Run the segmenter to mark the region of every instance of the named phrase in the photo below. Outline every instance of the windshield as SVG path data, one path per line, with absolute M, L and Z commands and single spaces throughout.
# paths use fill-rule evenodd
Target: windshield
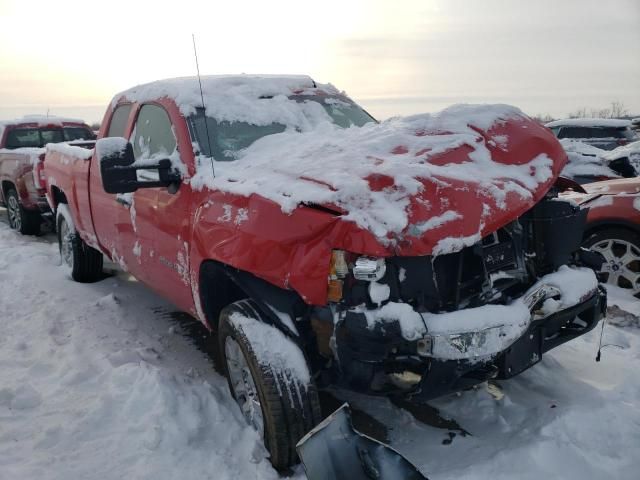
M 563 127 L 558 134 L 558 138 L 576 138 L 580 139 L 597 138 L 626 138 L 628 128 L 622 127 Z
M 203 108 L 198 108 L 196 114 L 189 117 L 189 123 L 192 135 L 199 146 L 201 153 L 218 161 L 228 161 L 235 160 L 239 151 L 247 148 L 260 138 L 285 131 L 287 126 L 277 123 L 273 123 L 269 125 L 256 125 L 246 122 L 218 121 L 211 117 L 205 117 Z M 345 97 L 336 95 L 315 96 L 307 95 L 296 95 L 288 97 L 298 103 L 309 102 L 317 102 L 324 108 L 334 124 L 342 128 L 346 128 L 354 126 L 359 127 L 370 122 L 375 122 L 374 118 L 357 105 Z
M 11 149 L 30 147 L 43 147 L 48 143 L 58 143 L 64 141 L 63 132 L 61 128 L 53 129 L 23 128 L 15 128 L 17 129 L 12 129 L 7 133 L 6 144 L 6 148 Z
M 288 97 L 298 102 L 303 102 L 312 101 L 321 104 L 335 124 L 343 128 L 347 128 L 353 126 L 360 127 L 370 122 L 375 122 L 374 118 L 356 104 L 345 97 L 336 95 L 318 96 L 300 95 Z

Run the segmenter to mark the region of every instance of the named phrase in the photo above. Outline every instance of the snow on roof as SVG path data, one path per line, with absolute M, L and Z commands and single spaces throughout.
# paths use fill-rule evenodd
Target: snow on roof
M 25 115 L 25 116 L 17 119 L 0 121 L 0 127 L 3 127 L 24 124 L 30 124 L 34 123 L 40 126 L 53 125 L 57 125 L 61 126 L 66 123 L 74 123 L 85 124 L 84 120 L 71 118 L 62 117 L 51 115 Z
M 409 206 L 413 197 L 425 189 L 425 181 L 446 183 L 450 179 L 475 185 L 493 199 L 498 208 L 506 208 L 506 194 L 516 192 L 522 199 L 531 199 L 533 190 L 552 177 L 552 160 L 544 154 L 525 159 L 528 163 L 509 165 L 493 160 L 486 140 L 476 129 L 488 131 L 492 125 L 516 118 L 526 119 L 519 109 L 505 105 L 456 105 L 436 114 L 425 114 L 404 118 L 394 118 L 379 124 L 371 123 L 359 128 L 340 129 L 327 120 L 308 130 L 297 131 L 292 129 L 261 138 L 239 154 L 234 162 L 215 162 L 216 178 L 212 178 L 210 159 L 199 157 L 196 175 L 190 180 L 194 189 L 206 187 L 245 196 L 256 194 L 276 202 L 284 212 L 291 212 L 300 204 L 334 205 L 348 212 L 343 218 L 367 229 L 383 241 L 388 235 L 402 232 L 408 225 Z M 431 164 L 432 158 L 460 147 L 471 150 L 462 163 Z M 392 178 L 394 188 L 372 189 L 368 179 L 373 174 Z M 323 110 L 317 102 L 308 102 Z M 403 151 L 396 151 L 397 146 L 403 146 Z M 483 219 L 467 220 L 481 223 Z
M 300 109 L 295 107 L 286 97 L 295 92 L 304 92 L 316 89 L 317 85 L 309 76 L 295 75 L 218 75 L 201 77 L 203 96 L 201 96 L 198 77 L 186 77 L 161 80 L 131 88 L 116 95 L 112 101 L 112 105 L 123 99 L 130 101 L 140 102 L 156 100 L 165 97 L 173 99 L 183 115 L 188 116 L 196 112 L 196 108 L 202 107 L 203 97 L 207 114 L 220 120 L 237 121 L 246 121 L 260 126 L 275 122 L 298 127 L 302 121 L 300 117 Z M 322 85 L 323 90 L 333 93 L 338 93 L 336 89 L 330 85 Z
M 555 127 L 568 126 L 593 127 L 626 127 L 631 125 L 631 121 L 627 120 L 600 118 L 577 118 L 571 119 L 557 120 L 546 124 L 545 126 L 549 128 Z

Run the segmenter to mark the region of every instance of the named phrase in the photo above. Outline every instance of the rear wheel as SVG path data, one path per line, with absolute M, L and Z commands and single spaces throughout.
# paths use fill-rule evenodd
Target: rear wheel
M 640 299 L 640 235 L 628 230 L 617 228 L 612 228 L 592 233 L 582 245 L 602 254 L 606 261 L 598 274 L 599 280 L 628 290 Z
M 40 231 L 41 218 L 39 212 L 34 212 L 25 210 L 21 203 L 18 195 L 15 189 L 9 189 L 7 192 L 7 196 L 6 200 L 8 217 L 10 227 L 24 235 L 37 235 Z
M 58 209 L 57 222 L 57 234 L 62 265 L 66 267 L 74 281 L 85 283 L 93 282 L 101 279 L 103 270 L 103 257 L 102 253 L 91 247 L 86 244 L 75 231 L 70 219 L 68 217 L 68 210 L 66 205 L 60 205 Z
M 321 420 L 320 404 L 316 388 L 309 374 L 304 355 L 297 345 L 276 328 L 263 322 L 254 304 L 248 300 L 241 300 L 224 308 L 220 315 L 219 332 L 220 350 L 230 389 L 248 423 L 260 433 L 269 452 L 273 466 L 278 469 L 284 469 L 298 462 L 295 447 L 298 441 Z

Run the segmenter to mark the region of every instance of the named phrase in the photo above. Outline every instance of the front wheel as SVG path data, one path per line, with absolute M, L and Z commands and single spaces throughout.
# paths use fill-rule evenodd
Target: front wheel
M 41 218 L 39 213 L 25 210 L 20 201 L 17 191 L 13 188 L 8 190 L 6 201 L 7 211 L 10 227 L 24 235 L 37 235 L 40 231 Z
M 260 433 L 271 456 L 271 462 L 276 469 L 284 469 L 298 462 L 295 448 L 298 441 L 321 420 L 321 414 L 318 394 L 308 369 L 304 354 L 296 344 L 275 327 L 264 322 L 251 300 L 241 300 L 224 308 L 220 315 L 219 332 L 220 350 L 230 389 L 248 423 Z
M 62 204 L 58 207 L 56 227 L 62 265 L 65 266 L 73 280 L 78 282 L 85 283 L 95 282 L 101 278 L 103 270 L 103 257 L 102 253 L 91 247 L 86 244 L 75 231 L 73 225 L 67 205 Z

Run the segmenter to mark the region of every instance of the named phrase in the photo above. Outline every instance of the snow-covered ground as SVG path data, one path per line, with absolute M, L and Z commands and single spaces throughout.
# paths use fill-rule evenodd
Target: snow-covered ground
M 123 273 L 91 285 L 77 284 L 65 277 L 52 236 L 36 238 L 19 236 L 0 221 L 0 480 L 29 479 L 278 479 L 255 432 L 248 428 L 227 390 L 225 379 L 215 372 L 208 357 L 192 345 L 193 340 L 168 313 L 174 308 Z M 408 411 L 386 400 L 339 393 L 386 426 L 391 443 L 433 480 L 539 478 L 636 479 L 640 470 L 640 319 L 640 302 L 617 290 L 610 292 L 610 303 L 619 305 L 605 329 L 604 342 L 620 346 L 604 348 L 601 363 L 594 362 L 601 328 L 546 355 L 541 363 L 513 380 L 443 398 L 432 403 L 444 417 L 454 420 L 468 435 L 463 435 L 448 422 L 449 429 L 435 428 L 419 421 Z M 299 466 L 292 479 L 305 478 Z

